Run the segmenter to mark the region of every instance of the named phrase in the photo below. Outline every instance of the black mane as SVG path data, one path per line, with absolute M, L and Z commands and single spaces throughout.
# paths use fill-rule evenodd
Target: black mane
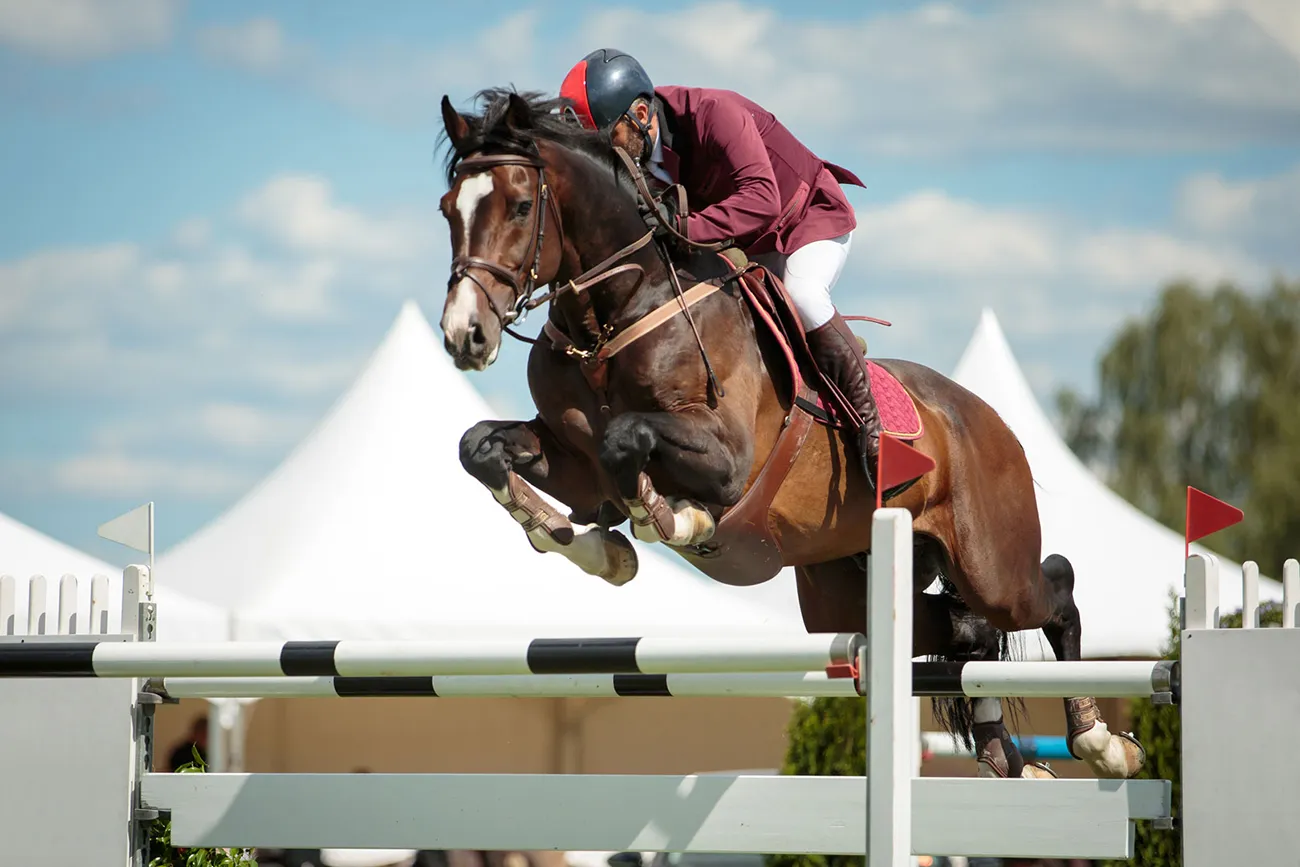
M 477 114 L 461 113 L 469 125 L 469 135 L 459 148 L 451 147 L 446 157 L 445 168 L 449 186 L 454 180 L 455 167 L 462 158 L 474 151 L 508 152 L 536 154 L 536 140 L 547 140 L 586 154 L 601 163 L 609 164 L 617 176 L 621 165 L 615 156 L 608 133 L 586 129 L 564 111 L 573 102 L 563 97 L 550 98 L 539 92 L 520 92 L 504 88 L 488 88 L 477 93 L 474 100 L 482 106 Z M 522 98 L 529 107 L 530 129 L 516 129 L 507 124 L 505 118 L 512 94 Z M 438 138 L 442 143 L 448 139 L 445 129 Z

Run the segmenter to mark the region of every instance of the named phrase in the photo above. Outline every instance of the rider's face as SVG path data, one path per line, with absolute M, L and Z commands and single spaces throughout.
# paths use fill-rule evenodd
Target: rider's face
M 627 117 L 623 117 L 615 125 L 611 131 L 611 140 L 614 145 L 623 149 L 633 156 L 648 156 L 651 141 L 647 142 L 641 132 Z M 649 107 L 643 104 L 635 106 L 633 113 L 641 124 L 649 122 L 649 130 L 652 137 L 657 134 L 658 117 L 651 118 Z

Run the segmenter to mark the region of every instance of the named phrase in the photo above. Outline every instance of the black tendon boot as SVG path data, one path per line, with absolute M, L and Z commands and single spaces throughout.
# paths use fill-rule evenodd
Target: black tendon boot
M 868 482 L 874 492 L 877 484 L 876 473 L 880 431 L 879 415 L 870 388 L 870 375 L 861 346 L 845 320 L 837 311 L 827 323 L 805 333 L 817 366 L 835 385 L 856 410 L 862 421 L 856 437 L 857 450 Z

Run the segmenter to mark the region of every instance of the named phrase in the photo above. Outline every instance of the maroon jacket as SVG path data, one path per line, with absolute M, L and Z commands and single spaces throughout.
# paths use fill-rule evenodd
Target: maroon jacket
M 693 240 L 705 243 L 731 239 L 750 255 L 768 252 L 788 253 L 811 242 L 840 236 L 856 228 L 855 214 L 839 184 L 865 185 L 852 172 L 820 159 L 797 140 L 768 110 L 730 90 L 665 85 L 656 89 L 664 170 L 687 191 L 690 211 L 685 233 Z

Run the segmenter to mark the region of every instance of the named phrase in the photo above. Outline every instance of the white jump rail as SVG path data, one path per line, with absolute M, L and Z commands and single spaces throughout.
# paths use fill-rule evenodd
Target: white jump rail
M 1170 819 L 1170 783 L 1159 780 L 1102 781 L 915 777 L 912 694 L 1025 696 L 1185 694 L 1196 697 L 1197 719 L 1184 703 L 1184 801 L 1201 824 L 1182 828 L 1187 842 L 1216 834 L 1239 864 L 1262 854 L 1300 850 L 1295 821 L 1225 820 L 1208 808 L 1259 782 L 1261 769 L 1238 762 L 1253 726 L 1271 731 L 1300 715 L 1287 701 L 1300 694 L 1297 629 L 1217 630 L 1217 570 L 1212 557 L 1188 559 L 1184 661 L 931 665 L 911 661 L 911 524 L 908 512 L 884 508 L 873 519 L 868 634 L 803 636 L 775 641 L 629 639 L 453 642 L 317 642 L 223 646 L 155 645 L 149 570 L 130 566 L 123 587 L 122 635 L 0 635 L 0 702 L 24 712 L 0 716 L 0 760 L 7 782 L 34 796 L 0 813 L 0 863 L 141 867 L 146 859 L 142 821 L 170 817 L 173 845 L 287 848 L 537 849 L 865 855 L 867 867 L 902 867 L 918 854 L 1017 857 L 1130 858 L 1136 821 Z M 155 704 L 170 698 L 269 695 L 850 695 L 866 692 L 869 777 L 811 777 L 732 774 L 671 775 L 163 774 L 149 772 Z M 1297 777 L 1295 761 L 1272 752 L 1256 807 L 1270 818 L 1294 807 L 1277 789 Z M 1284 568 L 1289 623 L 1300 600 L 1295 560 Z M 1242 635 L 1273 643 L 1265 657 L 1231 646 Z M 1206 867 L 1210 862 L 1185 845 L 1187 867 Z M 0 616 L 16 588 L 0 581 Z M 1259 670 L 1248 678 L 1224 662 L 1230 658 Z M 63 814 L 78 815 L 78 834 L 67 835 Z M 1238 691 L 1237 710 L 1222 707 L 1224 691 Z M 30 750 L 31 743 L 62 744 L 53 754 Z M 843 676 L 849 659 L 863 677 Z

